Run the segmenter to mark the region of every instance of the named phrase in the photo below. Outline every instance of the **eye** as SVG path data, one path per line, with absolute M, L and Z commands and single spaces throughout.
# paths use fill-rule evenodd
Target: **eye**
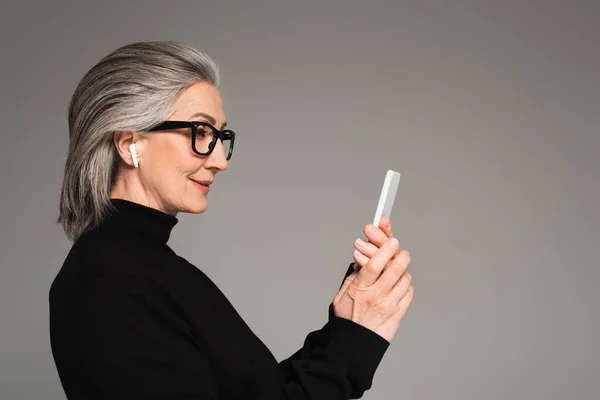
M 205 126 L 201 125 L 197 127 L 197 135 L 201 137 L 212 137 L 213 133 L 211 129 Z

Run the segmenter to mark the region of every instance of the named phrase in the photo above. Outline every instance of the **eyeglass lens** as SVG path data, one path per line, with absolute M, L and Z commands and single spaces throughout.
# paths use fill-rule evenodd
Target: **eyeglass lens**
M 209 150 L 209 146 L 212 141 L 214 137 L 214 132 L 210 127 L 201 125 L 197 127 L 197 133 L 195 139 L 195 146 L 197 151 L 201 153 L 207 153 Z M 224 150 L 224 156 L 228 157 L 231 146 L 231 139 L 229 134 L 225 134 L 225 138 L 222 138 L 222 142 Z

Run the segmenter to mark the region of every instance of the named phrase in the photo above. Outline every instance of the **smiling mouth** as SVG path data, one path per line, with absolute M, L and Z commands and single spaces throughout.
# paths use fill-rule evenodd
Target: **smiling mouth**
M 192 179 L 190 179 L 194 182 L 203 186 L 208 186 L 213 182 L 211 181 L 199 181 Z
M 204 193 L 208 193 L 210 190 L 210 181 L 198 181 L 191 179 L 190 179 L 193 183 L 200 191 Z

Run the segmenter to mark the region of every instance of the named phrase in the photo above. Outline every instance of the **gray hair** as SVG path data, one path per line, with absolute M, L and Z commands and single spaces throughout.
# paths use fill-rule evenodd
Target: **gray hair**
M 132 131 L 143 132 L 155 125 L 173 112 L 175 103 L 181 92 L 195 82 L 204 81 L 217 86 L 219 79 L 218 67 L 209 56 L 188 44 L 172 41 L 152 41 L 132 43 L 119 48 L 103 58 L 83 76 L 71 98 L 68 111 L 69 146 L 60 198 L 59 215 L 57 223 L 61 224 L 68 238 L 74 242 L 86 231 L 98 225 L 111 207 L 109 195 L 118 173 L 120 158 L 113 141 L 114 131 Z

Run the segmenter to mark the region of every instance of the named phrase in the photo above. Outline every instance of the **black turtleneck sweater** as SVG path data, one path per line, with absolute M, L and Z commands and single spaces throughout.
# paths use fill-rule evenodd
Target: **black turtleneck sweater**
M 331 303 L 328 322 L 320 329 L 309 333 L 300 349 L 288 358 L 279 362 L 247 325 L 227 298 L 206 274 L 174 252 L 167 244 L 172 229 L 177 222 L 177 218 L 155 209 L 124 200 L 112 199 L 117 211 L 109 214 L 98 227 L 83 234 L 73 245 L 49 290 L 51 348 L 61 382 L 68 399 L 159 399 L 163 400 L 222 399 L 321 399 L 325 400 L 359 398 L 371 387 L 375 372 L 390 343 L 374 332 L 350 320 L 334 316 Z M 353 271 L 352 264 L 346 272 L 346 277 Z

